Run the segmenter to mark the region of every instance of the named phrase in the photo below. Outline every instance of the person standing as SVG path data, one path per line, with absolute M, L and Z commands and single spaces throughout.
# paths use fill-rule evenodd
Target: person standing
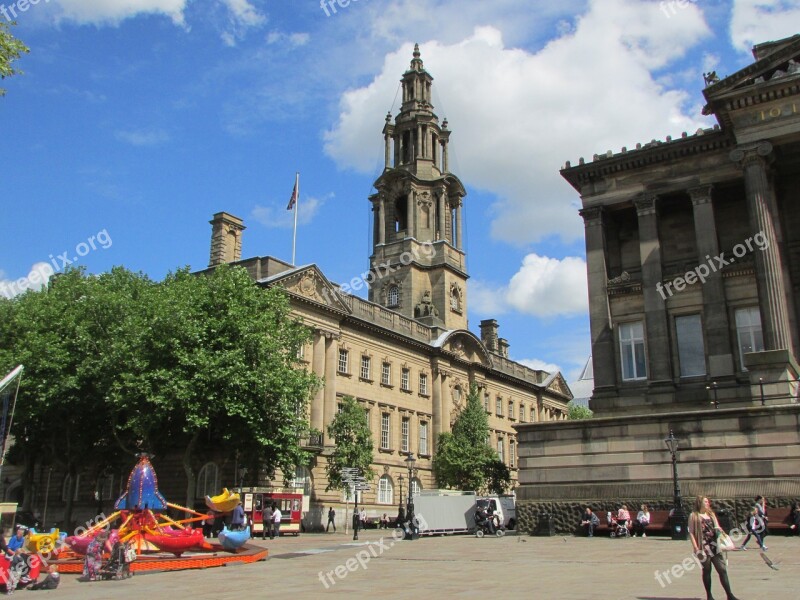
M 262 517 L 262 540 L 265 540 L 267 535 L 269 534 L 272 540 L 273 515 L 273 511 L 271 506 L 265 502 L 261 515 Z
M 269 539 L 273 539 L 273 537 L 280 537 L 280 529 L 282 514 L 279 508 L 274 504 L 272 505 L 273 515 L 273 528 Z
M 741 546 L 740 545 L 740 550 L 747 550 L 746 546 L 752 537 L 755 537 L 761 550 L 765 552 L 768 548 L 764 545 L 762 535 L 765 528 L 763 518 L 759 515 L 758 504 L 751 509 L 747 524 L 748 534 Z
M 238 503 L 234 509 L 231 520 L 231 529 L 235 531 L 244 529 L 245 515 L 243 507 L 241 503 Z
M 333 506 L 330 506 L 328 511 L 327 518 L 326 532 L 328 532 L 331 525 L 333 525 L 334 532 L 336 532 L 335 515 L 336 514 Z
M 689 535 L 695 554 L 702 565 L 702 580 L 707 596 L 707 600 L 713 600 L 711 589 L 711 571 L 712 565 L 717 571 L 721 584 L 727 595 L 727 600 L 737 600 L 731 589 L 725 559 L 722 554 L 718 551 L 717 540 L 718 533 L 722 530 L 707 498 L 699 495 L 695 501 L 694 509 L 690 516 L 688 525 Z

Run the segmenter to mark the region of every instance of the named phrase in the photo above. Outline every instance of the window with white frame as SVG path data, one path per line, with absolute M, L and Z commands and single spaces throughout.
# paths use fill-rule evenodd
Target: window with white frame
M 365 412 L 365 416 L 368 428 L 372 429 L 371 428 L 371 412 L 369 408 L 365 408 L 364 411 Z
M 526 408 L 524 404 L 520 404 L 519 413 L 519 421 L 522 422 L 526 422 L 525 419 L 525 414 Z
M 421 483 L 418 478 L 414 477 L 411 482 L 411 490 L 412 496 L 420 494 L 422 490 L 422 486 Z
M 219 490 L 219 473 L 217 465 L 213 462 L 209 462 L 202 467 L 197 476 L 196 483 L 196 492 L 195 497 L 199 499 L 208 496 L 212 496 L 217 494 Z
M 498 416 L 502 416 L 503 412 L 502 399 L 499 395 L 496 399 L 496 415 Z
M 378 504 L 394 504 L 393 495 L 393 485 L 391 479 L 388 475 L 384 475 L 379 479 L 378 492 Z
M 394 285 L 389 288 L 387 300 L 387 307 L 395 307 L 399 305 L 399 286 Z
M 512 468 L 516 467 L 515 466 L 515 444 L 514 440 L 509 440 L 509 466 Z
M 297 359 L 302 360 L 304 359 L 305 355 L 305 345 L 301 343 L 298 347 L 297 352 Z
M 390 413 L 382 413 L 381 418 L 381 449 L 390 449 Z
M 302 488 L 305 495 L 310 495 L 311 491 L 311 476 L 309 470 L 303 466 L 296 466 L 294 477 L 291 483 L 291 487 L 296 488 L 294 489 Z
M 509 400 L 508 403 L 508 415 L 509 419 L 513 419 L 514 417 L 514 404 L 513 400 Z
M 389 386 L 391 385 L 391 364 L 387 362 L 383 362 L 382 365 L 381 383 L 384 385 Z
M 64 480 L 62 488 L 62 501 L 65 502 L 68 500 L 69 490 L 70 485 L 72 481 L 72 476 L 68 473 Z M 81 477 L 79 473 L 75 479 L 75 483 L 73 491 L 73 501 L 78 501 L 79 497 L 79 490 Z
M 422 421 L 419 425 L 419 455 L 423 456 L 428 455 L 428 422 Z
M 344 349 L 339 349 L 338 372 L 340 373 L 347 374 L 349 371 L 349 352 Z
M 746 370 L 744 363 L 744 354 L 754 352 L 759 352 L 764 350 L 763 335 L 759 308 L 757 306 L 735 310 L 735 318 L 740 359 L 742 370 Z
M 498 438 L 497 441 L 497 451 L 500 462 L 504 462 L 504 441 L 502 438 Z
M 410 419 L 407 417 L 403 417 L 401 424 L 401 450 L 404 452 L 409 452 L 410 440 L 409 441 L 410 427 Z
M 619 324 L 619 338 L 623 380 L 640 380 L 647 378 L 646 367 L 644 338 L 643 331 L 643 324 L 640 320 L 639 322 L 625 323 Z
M 693 315 L 675 316 L 675 324 L 681 377 L 687 377 L 702 376 L 706 374 L 704 343 L 701 317 L 698 313 Z
M 361 379 L 370 380 L 371 360 L 369 356 L 362 355 L 361 360 L 361 368 L 360 375 Z
M 410 391 L 410 369 L 406 368 L 403 368 L 401 374 L 401 389 L 405 391 Z
M 484 394 L 484 407 L 486 412 L 489 413 L 490 411 L 490 396 L 488 392 Z
M 420 373 L 419 378 L 419 394 L 424 395 L 428 395 L 427 382 L 427 374 L 423 373 Z

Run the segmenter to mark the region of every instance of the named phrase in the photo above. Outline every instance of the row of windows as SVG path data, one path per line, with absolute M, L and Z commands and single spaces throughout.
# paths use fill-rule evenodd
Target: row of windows
M 700 314 L 675 316 L 675 328 L 681 377 L 706 376 L 706 367 L 703 328 Z M 619 324 L 619 338 L 622 379 L 626 381 L 647 379 L 647 372 L 644 333 L 644 325 L 642 321 Z M 735 310 L 735 321 L 740 362 L 744 371 L 744 353 L 764 351 L 760 313 L 758 307 L 750 307 Z
M 514 469 L 516 460 L 515 445 L 515 440 L 509 438 L 508 443 L 508 466 Z M 499 437 L 497 440 L 497 453 L 501 462 L 505 462 L 505 443 L 503 438 Z
M 391 449 L 391 414 L 385 412 L 381 414 L 381 427 L 380 448 L 386 450 Z M 429 455 L 428 442 L 428 421 L 422 421 L 419 423 L 418 454 L 424 456 Z M 411 421 L 409 417 L 403 417 L 401 420 L 401 431 L 400 450 L 403 452 L 410 452 L 410 433 Z M 367 410 L 367 417 L 369 421 L 369 410 Z
M 389 288 L 387 295 L 387 307 L 392 308 L 398 307 L 400 303 L 400 295 L 399 286 L 394 285 Z M 462 302 L 460 293 L 457 287 L 453 287 L 450 292 L 450 307 L 452 311 L 461 312 L 462 308 Z
M 498 396 L 495 401 L 495 414 L 499 417 L 504 417 L 504 402 L 502 397 Z M 516 404 L 514 400 L 508 400 L 507 405 L 507 415 L 509 419 L 515 419 Z M 526 407 L 523 403 L 519 403 L 518 416 L 520 422 L 526 422 Z M 487 413 L 491 413 L 490 406 L 490 397 L 489 393 L 485 393 L 484 398 L 484 408 Z
M 372 362 L 371 357 L 362 354 L 360 368 L 360 378 L 368 381 L 372 381 Z M 339 349 L 338 372 L 341 374 L 349 374 L 349 350 Z M 383 362 L 381 366 L 381 384 L 388 386 L 392 386 L 392 365 L 387 362 Z M 400 388 L 404 391 L 411 391 L 410 384 L 410 369 L 403 367 L 401 373 L 401 379 Z M 428 395 L 428 375 L 420 372 L 418 382 L 420 395 Z

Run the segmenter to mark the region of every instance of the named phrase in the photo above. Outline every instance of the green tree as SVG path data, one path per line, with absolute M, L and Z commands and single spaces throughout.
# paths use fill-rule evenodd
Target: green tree
M 30 52 L 24 43 L 17 39 L 11 34 L 9 24 L 4 22 L 0 21 L 0 80 L 22 72 L 13 68 L 10 63 L 20 58 L 21 54 Z M 0 96 L 4 96 L 6 90 L 0 87 Z M 10 25 L 17 25 L 13 21 Z
M 360 469 L 361 473 L 367 480 L 371 480 L 374 475 L 371 465 L 373 460 L 374 443 L 365 410 L 353 397 L 345 396 L 342 400 L 341 409 L 328 427 L 328 435 L 335 440 L 334 450 L 328 461 L 326 471 L 328 482 L 326 490 L 337 489 L 344 489 L 345 485 L 342 481 L 341 474 L 342 469 L 347 467 Z
M 499 466 L 506 467 L 499 459 L 498 453 L 488 446 L 486 442 L 489 434 L 488 417 L 480 400 L 477 386 L 473 384 L 467 397 L 466 404 L 455 420 L 452 431 L 440 434 L 433 462 L 434 473 L 439 487 L 458 489 L 468 491 L 485 491 L 487 486 L 493 490 L 499 487 L 507 488 L 510 480 L 507 467 L 505 476 Z
M 593 416 L 593 412 L 587 407 L 576 405 L 574 401 L 570 401 L 567 406 L 568 410 L 567 416 L 568 420 L 578 420 L 591 419 Z

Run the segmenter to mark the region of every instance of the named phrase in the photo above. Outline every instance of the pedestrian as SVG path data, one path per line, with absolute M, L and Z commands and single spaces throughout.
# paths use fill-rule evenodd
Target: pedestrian
M 245 526 L 245 515 L 243 507 L 241 502 L 234 508 L 231 520 L 231 529 L 235 531 L 243 530 Z
M 270 538 L 277 537 L 279 538 L 280 534 L 280 529 L 282 514 L 279 508 L 274 504 L 272 505 L 273 513 L 273 529 Z
M 270 538 L 272 538 L 272 534 L 273 514 L 272 508 L 269 504 L 265 503 L 261 513 L 262 519 L 262 540 L 266 539 L 267 534 L 270 534 Z
M 693 546 L 694 552 L 702 567 L 702 580 L 707 596 L 707 600 L 713 600 L 711 589 L 711 571 L 712 565 L 717 571 L 721 584 L 727 595 L 727 600 L 737 600 L 731 590 L 725 558 L 718 550 L 717 537 L 722 530 L 716 516 L 711 508 L 707 497 L 697 496 L 694 509 L 690 516 L 688 526 L 689 536 Z
M 335 517 L 336 513 L 332 505 L 331 507 L 330 505 L 327 517 L 328 518 L 326 528 L 326 532 L 328 532 L 331 525 L 333 525 L 334 532 L 336 532 Z
M 759 515 L 758 505 L 756 505 L 751 510 L 747 524 L 748 534 L 741 546 L 739 550 L 747 550 L 746 547 L 752 537 L 754 537 L 759 545 L 760 549 L 765 552 L 768 548 L 764 544 L 762 535 L 764 530 L 766 529 L 763 517 Z

